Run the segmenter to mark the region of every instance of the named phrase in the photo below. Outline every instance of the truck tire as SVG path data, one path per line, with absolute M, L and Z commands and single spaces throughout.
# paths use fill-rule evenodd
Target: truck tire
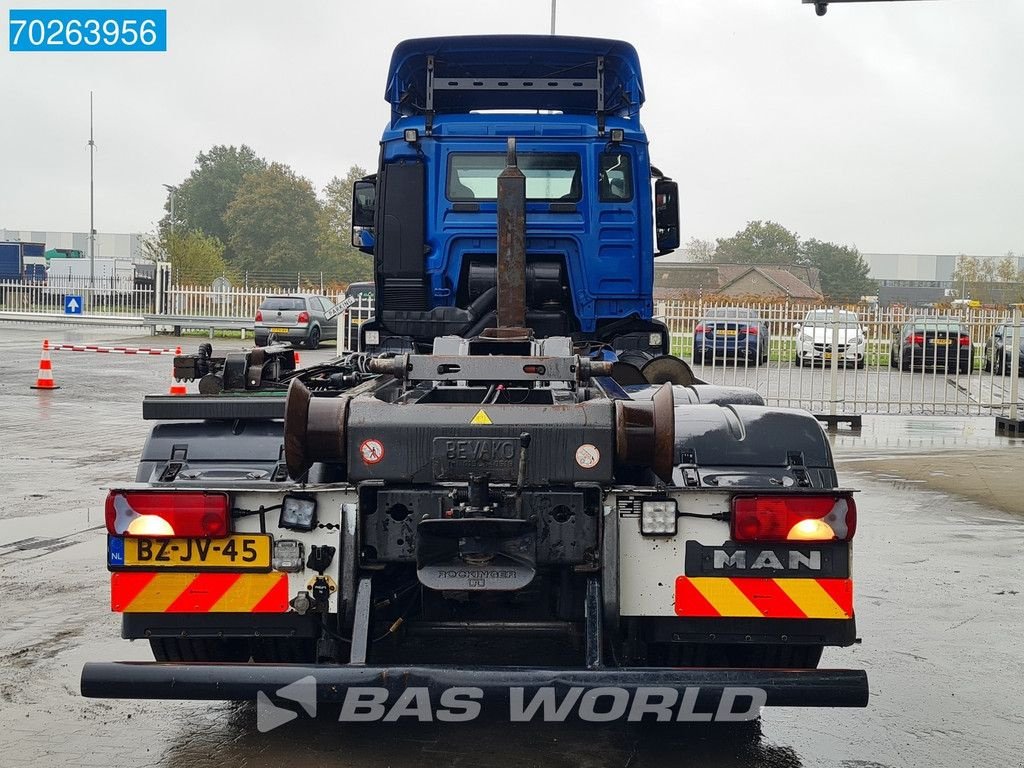
M 171 662 L 247 662 L 251 656 L 247 639 L 173 638 L 150 638 L 150 645 L 155 660 Z

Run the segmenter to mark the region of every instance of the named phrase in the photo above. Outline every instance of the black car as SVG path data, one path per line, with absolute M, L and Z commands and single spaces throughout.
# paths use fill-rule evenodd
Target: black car
M 890 354 L 890 365 L 901 370 L 925 369 L 940 370 L 965 374 L 972 369 L 972 344 L 968 328 L 954 318 L 917 318 L 903 325 L 893 337 Z
M 1009 324 L 1004 324 L 996 327 L 991 336 L 986 342 L 984 352 L 984 370 L 987 372 L 991 371 L 996 375 L 1008 375 L 1012 369 L 1011 351 L 1013 340 L 1013 326 Z M 1024 328 L 1017 328 L 1017 332 L 1019 354 L 1018 371 L 1019 375 L 1024 373 Z
M 693 360 L 695 364 L 715 363 L 730 359 L 737 361 L 743 360 L 755 366 L 768 361 L 770 344 L 768 325 L 756 310 L 734 307 L 712 308 L 696 325 L 694 331 Z

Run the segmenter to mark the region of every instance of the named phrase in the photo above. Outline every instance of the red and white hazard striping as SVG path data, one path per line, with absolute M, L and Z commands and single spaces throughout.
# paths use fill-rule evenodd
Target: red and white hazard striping
M 150 355 L 154 356 L 165 355 L 182 355 L 181 347 L 171 348 L 139 348 L 114 346 L 116 347 L 107 347 L 95 345 L 51 344 L 44 339 L 43 348 L 53 351 L 89 352 L 135 355 Z

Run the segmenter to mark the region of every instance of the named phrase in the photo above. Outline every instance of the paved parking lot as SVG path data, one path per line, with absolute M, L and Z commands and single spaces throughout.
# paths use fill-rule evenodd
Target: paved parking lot
M 32 392 L 41 339 L 174 346 L 171 339 L 0 325 L 0 410 L 4 424 L 0 468 L 6 492 L 0 502 L 0 765 L 65 766 L 355 766 L 431 765 L 518 766 L 742 766 L 874 768 L 913 766 L 1020 766 L 1024 729 L 1024 665 L 1018 633 L 1024 624 L 1024 472 L 1024 444 L 993 436 L 992 418 L 867 418 L 861 435 L 838 432 L 832 438 L 844 483 L 860 489 L 856 574 L 858 625 L 863 645 L 827 651 L 823 666 L 864 667 L 872 682 L 871 704 L 864 710 L 767 710 L 760 722 L 739 727 L 638 728 L 543 724 L 474 723 L 460 726 L 423 724 L 365 728 L 319 721 L 260 735 L 250 705 L 180 702 L 118 702 L 82 699 L 77 692 L 78 671 L 86 660 L 147 659 L 148 647 L 119 640 L 119 619 L 109 612 L 102 525 L 103 486 L 133 477 L 135 459 L 149 426 L 139 418 L 143 393 L 167 391 L 171 358 L 54 352 L 58 392 Z M 332 356 L 332 349 L 301 353 L 305 364 Z M 216 349 L 241 344 L 215 341 Z

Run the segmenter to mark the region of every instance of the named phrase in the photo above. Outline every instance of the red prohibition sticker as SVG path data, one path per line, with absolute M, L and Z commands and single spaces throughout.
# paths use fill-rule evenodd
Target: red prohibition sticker
M 369 439 L 362 442 L 359 449 L 361 458 L 364 463 L 368 465 L 373 465 L 380 462 L 383 459 L 385 452 L 383 444 L 378 439 Z

